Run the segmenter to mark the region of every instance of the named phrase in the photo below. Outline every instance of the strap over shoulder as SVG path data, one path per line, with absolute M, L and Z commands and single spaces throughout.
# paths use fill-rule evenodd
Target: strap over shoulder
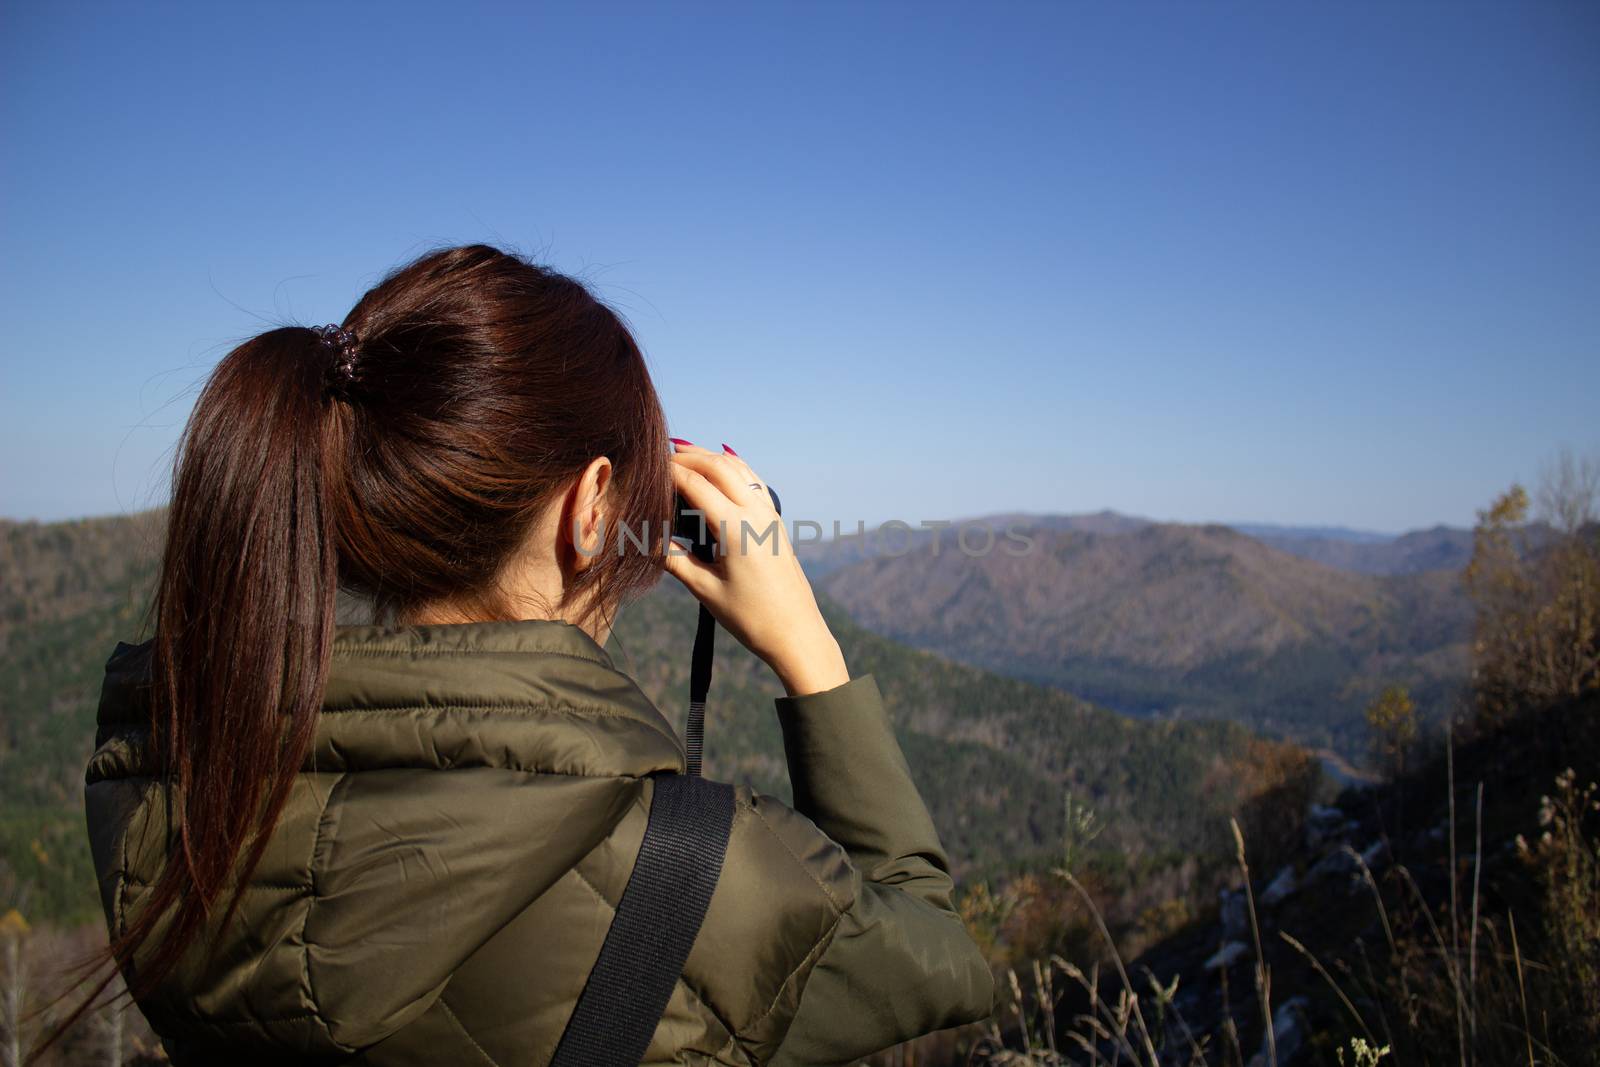
M 695 775 L 656 775 L 647 826 L 635 864 L 597 959 L 552 1061 L 552 1067 L 636 1067 L 643 1057 L 699 931 L 720 876 L 735 809 L 734 787 Z

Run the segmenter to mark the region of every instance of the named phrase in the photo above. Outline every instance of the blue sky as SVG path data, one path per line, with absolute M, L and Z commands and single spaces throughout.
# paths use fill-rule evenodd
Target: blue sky
M 675 434 L 707 445 L 729 442 L 783 493 L 787 512 L 850 522 L 1110 508 L 1158 518 L 1336 524 L 1383 530 L 1464 523 L 1513 479 L 1531 479 L 1560 444 L 1600 455 L 1600 7 L 1545 3 L 1350 3 L 1336 5 L 1081 3 L 947 7 L 912 4 L 601 8 L 369 5 L 7 5 L 0 14 L 0 313 L 0 515 L 51 518 L 127 511 L 160 502 L 171 448 L 203 374 L 236 342 L 273 324 L 335 322 L 384 271 L 435 245 L 487 239 L 581 276 L 630 320 L 649 358 Z

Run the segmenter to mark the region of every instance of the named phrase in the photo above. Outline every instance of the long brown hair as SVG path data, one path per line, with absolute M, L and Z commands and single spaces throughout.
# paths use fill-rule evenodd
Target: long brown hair
M 172 970 L 221 904 L 225 927 L 240 897 L 221 898 L 232 879 L 240 887 L 261 858 L 316 729 L 335 631 L 336 588 L 358 593 L 395 620 L 431 602 L 471 603 L 480 618 L 518 618 L 498 592 L 498 578 L 540 514 L 597 455 L 611 458 L 610 513 L 600 551 L 569 585 L 556 609 L 578 604 L 607 615 L 659 577 L 672 498 L 665 420 L 641 352 L 622 320 L 578 281 L 491 246 L 473 245 L 430 252 L 389 274 L 360 300 L 341 325 L 355 337 L 353 375 L 316 329 L 292 326 L 269 330 L 233 349 L 216 367 L 200 395 L 179 443 L 159 584 L 152 606 L 150 729 L 178 817 L 174 845 L 146 904 L 107 950 L 139 997 Z

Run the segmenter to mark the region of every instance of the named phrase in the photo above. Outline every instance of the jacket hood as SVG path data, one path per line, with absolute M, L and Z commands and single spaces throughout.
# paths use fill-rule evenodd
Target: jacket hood
M 280 822 L 227 930 L 208 925 L 205 938 L 220 947 L 209 961 L 193 950 L 144 1007 L 157 1031 L 199 1033 L 224 1044 L 243 1027 L 306 1054 L 334 1057 L 380 1040 L 425 1012 L 458 966 L 604 840 L 640 797 L 647 775 L 685 770 L 685 752 L 671 725 L 593 639 L 570 623 L 541 621 L 403 627 L 347 626 L 337 630 L 322 715 Z M 164 864 L 171 829 L 163 782 L 146 744 L 149 644 L 120 644 L 108 662 L 99 710 L 97 746 L 85 776 L 89 832 L 109 925 L 119 934 Z

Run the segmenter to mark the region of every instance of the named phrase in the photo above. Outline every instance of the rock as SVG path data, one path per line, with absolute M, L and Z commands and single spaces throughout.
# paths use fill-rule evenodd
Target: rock
M 1321 805 L 1313 805 L 1306 819 L 1306 836 L 1308 847 L 1318 848 L 1342 833 L 1347 822 L 1343 811 L 1336 807 Z
M 1247 935 L 1250 930 L 1247 898 L 1243 889 L 1232 890 L 1224 889 L 1219 892 L 1220 902 L 1220 916 L 1224 939 L 1239 939 Z
M 1262 892 L 1258 901 L 1263 907 L 1274 908 L 1297 891 L 1298 885 L 1293 866 L 1285 865 Z
M 1327 854 L 1314 865 L 1307 874 L 1306 879 L 1307 884 L 1335 878 L 1347 878 L 1358 873 L 1359 865 L 1356 854 L 1346 847 L 1342 847 Z
M 1214 970 L 1227 969 L 1237 962 L 1249 952 L 1248 946 L 1241 941 L 1229 941 L 1205 961 L 1204 967 L 1208 970 Z
M 1309 999 L 1304 996 L 1296 996 L 1281 1004 L 1274 1014 L 1272 1024 L 1276 1048 L 1276 1063 L 1281 1067 L 1290 1063 L 1304 1047 L 1310 1032 L 1307 1014 Z M 1267 1043 L 1264 1036 L 1261 1048 L 1249 1062 L 1249 1067 L 1269 1067 L 1272 1061 Z

